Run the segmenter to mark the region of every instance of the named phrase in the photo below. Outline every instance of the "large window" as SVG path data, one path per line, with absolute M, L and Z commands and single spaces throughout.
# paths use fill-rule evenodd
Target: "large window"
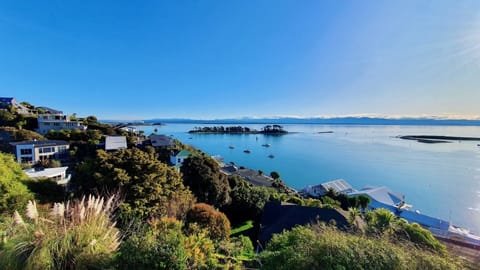
M 31 155 L 32 153 L 32 149 L 21 149 L 20 152 L 21 155 Z
M 32 158 L 30 157 L 22 157 L 21 160 L 22 163 L 27 163 L 32 162 Z
M 44 147 L 39 149 L 39 153 L 47 153 L 54 152 L 54 147 Z

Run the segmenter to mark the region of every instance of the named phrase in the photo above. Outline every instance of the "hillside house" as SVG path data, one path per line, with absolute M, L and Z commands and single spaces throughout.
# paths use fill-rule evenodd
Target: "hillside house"
M 69 143 L 64 141 L 54 140 L 36 140 L 32 141 L 28 141 L 16 142 L 9 143 L 16 149 L 14 150 L 16 157 L 18 163 L 35 163 L 39 161 L 50 159 L 55 159 L 60 160 L 68 158 L 69 154 Z
M 87 129 L 87 126 L 82 123 L 84 122 L 78 121 L 71 121 L 68 116 L 67 116 L 62 113 L 57 113 L 53 114 L 38 114 L 38 127 L 37 131 L 41 134 L 45 134 L 52 130 L 56 130 L 71 129 L 69 130 L 77 129 L 83 131 Z

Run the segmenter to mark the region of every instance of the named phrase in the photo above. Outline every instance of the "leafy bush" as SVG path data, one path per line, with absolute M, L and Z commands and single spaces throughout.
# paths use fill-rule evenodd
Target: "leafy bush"
M 7 212 L 11 212 L 15 209 L 23 208 L 27 204 L 28 200 L 32 199 L 33 195 L 29 192 L 27 188 L 23 182 L 28 178 L 22 170 L 21 166 L 15 162 L 12 155 L 5 154 L 0 152 L 0 213 Z
M 205 235 L 205 232 L 201 232 L 187 236 L 182 233 L 182 223 L 173 218 L 160 218 L 162 219 L 150 221 L 148 225 L 134 232 L 127 240 L 123 242 L 120 248 L 120 255 L 117 262 L 117 269 L 171 269 L 175 270 L 192 269 L 211 269 L 216 265 L 216 261 L 213 242 Z
M 188 223 L 196 223 L 202 228 L 207 230 L 207 235 L 212 239 L 218 241 L 224 240 L 228 239 L 231 232 L 231 228 L 230 223 L 227 217 L 221 212 L 215 209 L 210 205 L 203 203 L 196 204 L 188 211 L 186 221 Z
M 266 250 L 259 255 L 262 265 L 261 269 L 273 269 L 277 270 L 288 269 L 381 269 L 405 270 L 418 269 L 462 269 L 462 265 L 445 254 L 441 256 L 419 249 L 409 243 L 397 244 L 391 243 L 387 238 L 369 238 L 362 236 L 348 234 L 338 231 L 332 227 L 318 224 L 311 227 L 298 226 L 290 231 L 274 235 L 272 239 L 268 244 Z

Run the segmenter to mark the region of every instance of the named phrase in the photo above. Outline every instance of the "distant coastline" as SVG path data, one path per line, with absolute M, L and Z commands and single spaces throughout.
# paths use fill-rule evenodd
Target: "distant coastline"
M 179 124 L 192 124 L 215 125 L 222 124 L 227 125 L 268 124 L 280 124 L 313 124 L 336 125 L 401 125 L 424 126 L 432 125 L 433 126 L 480 126 L 480 120 L 456 119 L 417 118 L 404 118 L 396 119 L 367 117 L 346 117 L 324 118 L 295 118 L 286 117 L 282 118 L 250 118 L 228 119 L 210 119 L 210 120 L 178 118 L 154 119 L 144 120 L 145 123 L 156 123 L 160 122 L 164 124 L 172 123 Z

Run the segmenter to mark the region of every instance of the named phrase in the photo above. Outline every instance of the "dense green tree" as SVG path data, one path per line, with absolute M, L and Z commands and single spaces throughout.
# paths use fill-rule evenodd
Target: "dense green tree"
M 181 168 L 184 184 L 190 188 L 197 198 L 199 202 L 204 202 L 212 205 L 218 208 L 220 208 L 230 203 L 230 188 L 228 180 L 226 176 L 220 172 L 219 164 L 213 159 L 204 155 L 193 155 L 185 160 Z
M 24 207 L 28 201 L 33 198 L 33 196 L 26 187 L 24 183 L 27 179 L 27 177 L 21 168 L 19 164 L 15 162 L 13 156 L 0 152 L 0 213 L 7 212 L 11 212 L 15 209 L 19 209 Z
M 24 182 L 29 190 L 34 193 L 35 198 L 41 203 L 52 203 L 66 200 L 66 191 L 64 186 L 58 185 L 56 181 L 48 179 L 30 179 Z
M 187 210 L 191 207 L 194 198 L 190 191 L 183 185 L 182 180 L 178 172 L 157 160 L 154 152 L 145 152 L 136 148 L 117 151 L 110 153 L 98 149 L 96 158 L 82 163 L 76 167 L 75 174 L 71 181 L 73 187 L 82 193 L 95 192 L 109 192 L 120 191 L 124 196 L 124 202 L 120 205 L 121 213 L 127 216 L 133 216 L 143 218 L 162 215 L 172 216 L 183 218 Z
M 187 224 L 195 223 L 203 229 L 207 230 L 207 235 L 213 240 L 219 241 L 228 239 L 231 232 L 231 228 L 230 223 L 227 217 L 221 212 L 217 210 L 210 205 L 203 203 L 196 204 L 188 211 L 186 219 Z
M 272 171 L 270 174 L 270 175 L 274 180 L 275 178 L 275 180 L 280 178 L 280 174 L 277 172 L 276 171 Z
M 247 183 L 243 180 L 241 180 L 245 182 L 244 184 L 239 184 L 232 189 L 231 194 L 232 202 L 222 210 L 226 213 L 230 220 L 234 223 L 238 223 L 246 220 L 250 220 L 259 221 L 261 217 L 265 203 L 270 200 L 273 195 L 276 191 L 271 188 L 256 186 L 251 186 Z

